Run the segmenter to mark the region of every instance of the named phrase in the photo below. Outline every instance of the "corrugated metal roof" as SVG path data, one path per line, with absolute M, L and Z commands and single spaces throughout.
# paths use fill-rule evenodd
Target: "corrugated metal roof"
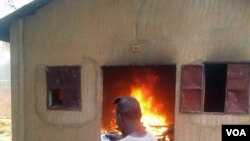
M 45 5 L 46 4 L 52 0 L 34 0 L 34 1 L 24 6 L 12 13 L 6 16 L 1 19 L 0 20 L 0 40 L 8 42 L 10 42 L 10 26 L 11 22 L 22 17 L 32 14 L 38 9 Z

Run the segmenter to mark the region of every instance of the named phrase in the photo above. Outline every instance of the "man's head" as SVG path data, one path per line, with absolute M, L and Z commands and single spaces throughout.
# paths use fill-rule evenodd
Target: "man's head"
M 114 102 L 114 103 L 116 106 L 116 120 L 117 124 L 121 131 L 126 130 L 127 127 L 128 129 L 129 124 L 134 123 L 139 123 L 142 115 L 141 112 L 141 110 L 139 102 L 134 98 L 130 96 L 124 96 L 126 97 L 121 97 L 116 99 Z

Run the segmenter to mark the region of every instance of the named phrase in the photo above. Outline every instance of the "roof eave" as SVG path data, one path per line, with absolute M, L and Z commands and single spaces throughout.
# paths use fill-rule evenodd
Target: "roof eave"
M 10 42 L 10 25 L 13 21 L 26 16 L 34 13 L 40 8 L 51 1 L 53 0 L 35 0 L 30 3 L 24 6 L 12 13 L 6 16 L 1 19 L 0 20 L 0 40 L 8 42 Z

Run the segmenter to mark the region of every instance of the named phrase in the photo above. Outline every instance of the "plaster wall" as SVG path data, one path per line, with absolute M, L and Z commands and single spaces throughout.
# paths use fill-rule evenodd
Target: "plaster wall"
M 22 98 L 21 103 L 13 104 L 15 107 L 13 113 L 19 113 L 21 117 L 21 124 L 15 124 L 13 128 L 24 129 L 20 134 L 14 134 L 14 141 L 64 141 L 98 141 L 101 123 L 102 101 L 102 77 L 100 67 L 106 65 L 159 65 L 176 64 L 177 68 L 176 93 L 175 134 L 175 141 L 221 141 L 221 124 L 250 124 L 250 117 L 218 114 L 185 114 L 179 112 L 180 66 L 184 64 L 200 64 L 204 62 L 223 61 L 250 62 L 250 1 L 245 0 L 125 0 L 54 0 L 34 14 L 23 19 L 23 25 L 12 23 L 12 37 L 17 37 L 15 30 L 24 29 L 18 40 L 13 40 L 13 46 L 21 47 L 21 70 L 20 76 L 13 74 L 11 78 L 23 81 L 13 81 L 12 86 L 21 88 L 21 92 L 17 89 L 13 91 L 14 95 L 21 93 Z M 82 79 L 82 112 L 63 111 L 46 111 L 46 103 L 45 66 L 82 65 Z M 139 43 L 142 47 L 140 51 L 133 51 L 132 46 Z M 19 65 L 12 61 L 13 69 L 20 69 Z M 13 56 L 17 56 L 18 48 L 13 48 Z M 13 100 L 20 101 L 16 95 Z

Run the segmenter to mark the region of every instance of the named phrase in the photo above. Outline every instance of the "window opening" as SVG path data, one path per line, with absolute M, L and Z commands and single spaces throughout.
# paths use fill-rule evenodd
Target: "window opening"
M 150 131 L 156 135 L 160 141 L 168 141 L 168 137 L 172 137 L 174 133 L 172 131 L 170 135 L 166 135 L 166 126 L 168 129 L 172 125 L 174 125 L 175 96 L 176 72 L 176 65 L 169 65 L 165 66 L 102 66 L 103 76 L 103 87 L 102 122 L 102 132 L 113 130 L 117 130 L 117 127 L 115 123 L 114 112 L 114 107 L 113 100 L 119 96 L 127 96 L 129 95 L 137 98 L 141 106 L 143 116 L 141 121 L 142 121 L 146 129 Z
M 227 64 L 205 64 L 205 99 L 204 111 L 207 112 L 224 112 L 225 98 L 226 83 L 227 71 Z
M 181 93 L 180 108 L 181 112 L 188 112 L 197 113 L 208 112 L 234 114 L 249 114 L 249 88 L 250 68 L 250 64 L 246 63 L 219 63 L 215 64 L 207 63 L 203 65 L 186 65 L 182 66 L 181 77 L 181 84 L 180 95 Z
M 47 109 L 52 110 L 81 110 L 81 81 L 80 82 L 81 78 L 80 72 L 81 68 L 80 66 L 48 66 L 46 70 L 47 84 Z

